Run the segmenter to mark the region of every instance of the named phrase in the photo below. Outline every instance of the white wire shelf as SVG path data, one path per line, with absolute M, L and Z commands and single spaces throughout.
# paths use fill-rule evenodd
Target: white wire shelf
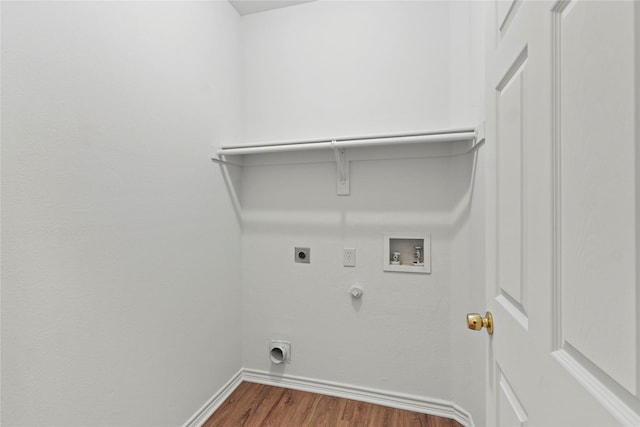
M 345 156 L 345 150 L 352 148 L 404 146 L 414 144 L 427 144 L 453 142 L 469 142 L 473 148 L 483 137 L 482 132 L 482 125 L 478 128 L 463 128 L 433 131 L 370 135 L 330 138 L 244 144 L 228 145 L 219 146 L 212 157 L 213 161 L 223 164 L 235 164 L 228 161 L 226 156 L 236 156 L 316 150 L 329 150 L 333 152 L 337 166 L 337 195 L 350 195 L 349 182 L 349 162 Z

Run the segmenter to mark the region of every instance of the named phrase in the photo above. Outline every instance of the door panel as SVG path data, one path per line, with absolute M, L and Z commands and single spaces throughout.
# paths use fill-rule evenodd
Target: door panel
M 639 287 L 640 203 L 640 2 L 563 0 L 559 1 L 497 1 L 488 13 L 486 135 L 487 191 L 487 309 L 494 312 L 494 334 L 488 342 L 487 425 L 514 426 L 640 426 L 639 380 L 640 376 L 640 296 Z
M 633 24 L 633 3 L 611 6 L 602 3 L 574 1 L 562 4 L 563 8 L 555 11 L 556 27 L 553 43 L 557 46 L 555 89 L 558 93 L 557 146 L 559 173 L 555 183 L 559 197 L 557 239 L 559 257 L 557 263 L 561 302 L 561 347 L 568 345 L 634 395 L 637 390 L 637 361 L 636 248 L 634 102 L 634 63 Z M 606 313 L 606 321 L 598 320 L 594 313 Z
M 510 427 L 515 426 L 522 427 L 526 427 L 528 418 L 526 411 L 518 397 L 508 381 L 499 368 L 498 370 L 499 376 L 497 382 L 499 386 L 498 397 L 497 399 L 498 427 Z
M 496 13 L 497 15 L 496 22 L 498 25 L 497 29 L 500 36 L 503 36 L 507 31 L 513 19 L 517 13 L 517 11 L 522 1 L 523 0 L 506 0 L 497 2 Z
M 513 7 L 515 3 L 515 0 L 510 1 L 504 1 L 498 2 L 497 7 L 497 11 L 498 17 L 497 21 L 499 25 L 499 30 L 503 29 L 507 20 L 510 11 Z
M 526 327 L 527 321 L 525 303 L 526 293 L 523 270 L 524 231 L 523 226 L 523 206 L 526 193 L 523 180 L 523 159 L 524 145 L 523 122 L 523 82 L 526 66 L 526 50 L 510 68 L 496 89 L 496 122 L 497 127 L 496 142 L 496 166 L 498 178 L 497 199 L 497 248 L 498 252 L 497 263 L 497 276 L 498 294 L 503 305 Z

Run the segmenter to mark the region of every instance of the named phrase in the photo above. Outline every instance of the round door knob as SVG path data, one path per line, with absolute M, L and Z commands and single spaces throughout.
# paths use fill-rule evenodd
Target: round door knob
M 493 334 L 493 317 L 491 312 L 487 312 L 484 318 L 478 313 L 471 313 L 467 314 L 467 324 L 468 328 L 476 331 L 480 331 L 483 327 L 486 328 L 488 334 L 491 335 Z

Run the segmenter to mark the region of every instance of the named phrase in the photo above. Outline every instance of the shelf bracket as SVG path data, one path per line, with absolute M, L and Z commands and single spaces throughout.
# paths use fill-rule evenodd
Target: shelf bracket
M 349 171 L 349 162 L 346 158 L 345 153 L 345 149 L 341 148 L 336 145 L 336 140 L 331 140 L 331 146 L 334 152 L 337 168 L 337 195 L 350 195 L 350 185 L 349 180 L 350 176 Z

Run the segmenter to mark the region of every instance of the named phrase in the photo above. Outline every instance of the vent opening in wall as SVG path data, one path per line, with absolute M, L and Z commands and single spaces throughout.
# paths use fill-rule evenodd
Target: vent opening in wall
M 273 348 L 271 351 L 271 360 L 275 363 L 281 363 L 285 360 L 285 356 L 284 351 L 280 348 Z
M 276 364 L 287 363 L 290 359 L 290 343 L 283 341 L 271 341 L 269 348 L 269 355 L 272 363 Z

